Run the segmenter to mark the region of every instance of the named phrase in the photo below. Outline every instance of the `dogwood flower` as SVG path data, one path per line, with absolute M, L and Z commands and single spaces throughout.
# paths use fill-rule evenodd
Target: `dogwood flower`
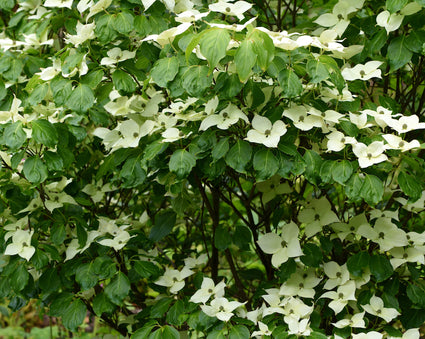
M 321 197 L 323 198 L 313 200 L 303 209 L 299 212 L 298 216 L 298 220 L 306 225 L 305 228 L 305 233 L 307 237 L 311 237 L 318 233 L 322 228 L 324 226 L 339 221 L 337 215 L 332 211 L 330 202 L 325 197 Z
M 294 334 L 298 336 L 309 336 L 311 332 L 310 326 L 309 319 L 306 318 L 299 321 L 295 320 L 292 320 L 287 323 L 288 325 L 288 330 L 289 328 L 288 334 Z
M 115 251 L 118 251 L 124 247 L 130 239 L 131 238 L 135 236 L 136 235 L 130 236 L 130 235 L 127 231 L 120 229 L 119 233 L 112 239 L 105 239 L 98 241 L 97 242 L 102 245 L 105 246 L 114 248 Z
M 346 136 L 341 132 L 335 130 L 335 131 L 330 132 L 332 133 L 326 135 L 327 140 L 328 138 L 327 145 L 327 151 L 333 151 L 337 152 L 342 150 L 343 149 L 344 149 L 347 144 L 353 144 L 357 143 L 356 139 L 355 138 Z
M 383 337 L 384 336 L 380 333 L 375 331 L 370 331 L 366 333 L 364 333 L 352 334 L 352 338 L 355 339 L 382 339 Z
M 390 127 L 395 130 L 400 134 L 409 132 L 409 131 L 421 129 L 425 129 L 425 122 L 419 122 L 419 117 L 416 115 L 412 115 L 410 116 L 403 116 L 399 119 L 398 120 L 390 118 L 386 118 L 385 121 L 389 127 Z
M 273 148 L 277 147 L 280 140 L 280 137 L 286 133 L 286 126 L 281 120 L 277 120 L 273 125 L 268 118 L 259 115 L 255 115 L 252 121 L 252 125 L 253 129 L 249 130 L 245 139 L 251 142 L 263 144 L 267 147 L 271 147 Z
M 368 80 L 374 77 L 381 78 L 381 71 L 379 68 L 383 62 L 379 61 L 370 61 L 363 65 L 361 64 L 355 66 L 352 68 L 347 67 L 343 69 L 341 73 L 345 80 L 349 81 L 358 80 Z
M 293 221 L 292 223 L 287 224 L 282 227 L 282 232 L 280 236 L 275 233 L 268 233 L 259 238 L 258 244 L 263 251 L 268 254 L 272 254 L 272 265 L 277 268 L 279 268 L 281 264 L 285 263 L 289 258 L 298 257 L 302 255 L 303 253 L 301 249 L 298 237 L 299 229 L 297 225 Z
M 268 306 L 263 308 L 262 314 L 263 318 L 268 315 L 277 313 L 279 314 L 283 314 L 284 312 L 283 306 L 285 305 L 285 301 L 282 301 L 282 297 L 280 294 L 279 289 L 276 288 L 266 289 L 267 294 L 266 295 L 262 295 L 262 298 L 267 302 Z
M 18 254 L 21 257 L 29 261 L 35 252 L 35 247 L 31 246 L 31 238 L 34 233 L 34 230 L 30 231 L 29 230 L 17 229 L 12 236 L 12 243 L 7 246 L 5 250 L 4 255 L 14 255 Z
M 360 312 L 362 313 L 357 313 L 351 316 L 352 317 L 347 317 L 336 322 L 337 323 L 332 323 L 335 327 L 339 328 L 343 328 L 348 326 L 352 328 L 365 328 L 365 323 L 364 318 L 365 312 Z
M 264 336 L 271 336 L 272 334 L 273 333 L 269 330 L 268 326 L 260 321 L 258 323 L 259 331 L 254 331 L 251 336 L 252 337 L 262 338 Z
M 322 127 L 322 118 L 314 115 L 308 115 L 307 110 L 304 106 L 300 106 L 296 105 L 289 108 L 283 111 L 282 115 L 287 117 L 292 120 L 295 127 L 306 132 L 314 127 Z
M 329 290 L 334 288 L 337 286 L 341 286 L 345 284 L 349 280 L 350 276 L 350 274 L 345 263 L 341 266 L 337 263 L 333 261 L 331 261 L 323 264 L 324 271 L 328 278 L 323 288 Z
M 284 301 L 283 313 L 284 315 L 284 321 L 288 324 L 294 321 L 299 321 L 300 319 L 307 318 L 313 311 L 314 307 L 306 305 L 300 298 L 294 297 L 287 297 Z
M 65 41 L 65 42 L 70 43 L 74 45 L 74 47 L 77 47 L 83 43 L 88 40 L 94 39 L 96 37 L 94 31 L 95 27 L 95 23 L 87 24 L 83 25 L 78 20 L 76 27 L 76 35 L 74 35 L 66 34 Z
M 154 283 L 161 286 L 170 287 L 170 293 L 175 294 L 182 289 L 185 285 L 184 279 L 195 273 L 195 272 L 188 268 L 184 267 L 181 271 L 167 267 L 164 274 L 160 277 Z
M 127 50 L 122 50 L 118 47 L 113 48 L 107 52 L 108 57 L 105 57 L 101 59 L 101 65 L 108 65 L 106 66 L 114 65 L 120 62 L 130 59 L 134 58 L 136 54 L 136 51 L 131 52 Z
M 105 10 L 111 5 L 112 1 L 113 0 L 99 0 L 99 1 L 94 4 L 94 5 L 90 7 L 90 10 L 86 20 L 87 21 L 93 16 Z
M 318 285 L 322 279 L 318 278 L 315 273 L 314 269 L 310 269 L 306 270 L 299 269 L 294 273 L 290 277 L 285 283 L 281 285 L 279 293 L 284 296 L 298 296 L 306 298 L 314 298 L 315 292 L 314 287 Z
M 358 229 L 357 233 L 362 236 L 371 240 L 376 243 L 378 243 L 382 251 L 388 251 L 395 247 L 400 247 L 408 245 L 408 243 L 405 231 L 399 228 L 394 224 L 393 224 L 389 218 L 382 217 L 377 219 L 373 228 L 369 225 L 361 225 Z
M 351 218 L 348 223 L 334 223 L 330 226 L 335 230 L 336 234 L 341 241 L 342 241 L 346 238 L 351 236 L 351 238 L 357 235 L 357 231 L 360 226 L 363 225 L 369 225 L 369 224 L 365 215 L 365 213 L 362 213 Z
M 384 304 L 382 299 L 374 295 L 374 296 L 371 297 L 369 304 L 363 305 L 362 306 L 364 310 L 370 314 L 377 316 L 384 319 L 387 323 L 394 319 L 395 318 L 400 314 L 396 309 L 392 308 L 386 308 L 385 309 Z
M 413 140 L 409 142 L 408 141 L 404 141 L 401 137 L 395 135 L 389 134 L 385 134 L 381 136 L 385 139 L 386 143 L 385 148 L 389 149 L 400 150 L 401 152 L 405 152 L 415 148 L 420 148 L 420 144 L 418 140 Z
M 217 128 L 225 130 L 229 128 L 232 125 L 236 123 L 241 119 L 248 123 L 250 123 L 246 115 L 235 105 L 230 103 L 228 106 L 217 114 L 213 114 L 209 115 L 202 121 L 199 130 L 206 130 L 213 126 L 217 126 Z
M 387 336 L 387 339 L 394 339 L 398 338 L 405 339 L 419 339 L 420 337 L 420 330 L 417 328 L 412 328 L 402 333 L 404 334 L 400 337 Z
M 359 165 L 362 169 L 370 166 L 387 160 L 388 158 L 384 153 L 385 149 L 383 142 L 379 141 L 375 141 L 368 145 L 359 142 L 352 145 L 353 152 L 358 158 Z
M 228 301 L 225 297 L 220 297 L 212 300 L 210 305 L 201 305 L 202 311 L 207 315 L 211 317 L 215 317 L 220 320 L 226 322 L 235 314 L 231 313 L 237 308 L 245 304 L 235 301 Z
M 196 291 L 194 295 L 193 294 L 189 301 L 193 302 L 194 303 L 201 303 L 205 304 L 213 295 L 216 298 L 220 298 L 224 296 L 224 289 L 227 285 L 222 281 L 216 285 L 212 279 L 207 277 L 204 277 L 202 284 L 200 289 Z
M 391 264 L 394 269 L 407 262 L 409 262 L 421 264 L 425 264 L 424 251 L 419 249 L 415 247 L 409 247 L 405 248 L 401 247 L 391 249 L 389 252 L 394 257 L 390 259 Z
M 281 183 L 281 177 L 278 175 L 274 175 L 273 177 L 265 181 L 259 182 L 257 183 L 257 187 L 259 191 L 263 193 L 262 197 L 263 203 L 267 203 L 273 199 L 278 195 L 291 193 L 293 191 L 287 182 Z
M 63 8 L 67 8 L 71 9 L 72 7 L 73 0 L 46 0 L 43 5 L 45 7 L 54 7 Z
M 398 13 L 392 13 L 392 14 L 387 10 L 385 10 L 377 15 L 376 20 L 377 25 L 383 27 L 384 27 L 388 34 L 393 31 L 397 30 L 400 26 L 405 16 Z
M 244 18 L 243 12 L 244 13 L 250 9 L 253 5 L 245 1 L 238 1 L 234 3 L 231 3 L 226 0 L 220 0 L 216 3 L 212 4 L 209 5 L 209 9 L 214 12 L 218 12 L 223 14 L 228 15 L 236 16 L 239 20 L 243 20 Z
M 354 281 L 347 281 L 344 285 L 340 285 L 336 291 L 329 291 L 322 294 L 320 298 L 328 298 L 332 299 L 328 306 L 337 314 L 341 312 L 350 300 L 356 300 L 355 296 L 356 286 Z

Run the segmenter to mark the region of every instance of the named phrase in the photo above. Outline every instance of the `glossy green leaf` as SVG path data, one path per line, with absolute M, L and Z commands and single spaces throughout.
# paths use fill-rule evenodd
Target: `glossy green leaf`
M 283 91 L 283 96 L 287 98 L 293 98 L 298 96 L 301 95 L 303 89 L 301 81 L 297 75 L 295 74 L 293 70 L 289 69 L 285 69 L 281 71 L 280 71 L 278 75 L 278 80 Z
M 76 275 L 76 280 L 80 285 L 82 290 L 87 290 L 93 287 L 97 284 L 98 280 L 93 262 L 83 264 L 77 268 Z
M 78 327 L 82 324 L 86 316 L 87 311 L 87 307 L 81 299 L 76 299 L 67 306 L 62 316 L 62 321 L 64 326 L 68 329 L 72 331 L 76 331 Z
M 405 7 L 405 5 L 410 1 L 408 0 L 386 0 L 386 1 L 385 5 L 387 10 L 391 13 L 395 13 Z
M 402 35 L 391 40 L 388 49 L 387 56 L 389 60 L 390 66 L 390 71 L 394 71 L 399 69 L 405 65 L 411 60 L 412 56 L 412 52 L 407 48 L 406 43 L 406 36 Z
M 84 113 L 90 108 L 94 105 L 95 97 L 93 91 L 88 85 L 80 84 L 75 88 L 74 88 L 69 96 L 66 101 L 66 105 L 72 110 L 78 113 Z
M 220 60 L 226 56 L 226 52 L 228 45 L 230 41 L 230 35 L 226 29 L 220 29 L 218 28 L 207 31 L 201 38 L 200 43 L 200 50 L 202 54 L 207 60 L 209 64 L 209 74 L 211 74 L 214 69 L 218 64 Z
M 359 193 L 362 198 L 370 205 L 374 205 L 381 201 L 384 191 L 384 187 L 382 181 L 377 177 L 373 175 L 365 174 L 364 181 Z
M 158 241 L 160 240 L 169 234 L 172 230 L 176 222 L 176 214 L 174 211 L 170 210 L 162 213 L 156 216 L 154 225 L 151 230 L 149 237 L 150 239 L 154 241 Z
M 225 160 L 227 164 L 238 172 L 245 173 L 245 168 L 248 163 L 251 159 L 252 153 L 252 148 L 248 142 L 242 140 L 238 140 L 231 148 L 226 155 Z
M 28 99 L 29 104 L 31 105 L 35 105 L 39 103 L 45 98 L 47 93 L 49 89 L 49 84 L 47 83 L 42 83 L 44 84 L 39 84 L 31 93 Z
M 179 60 L 175 57 L 171 57 L 167 58 L 164 58 L 157 61 L 151 71 L 151 77 L 155 83 L 162 87 L 166 87 L 168 82 L 173 80 L 177 74 L 179 69 Z
M 124 11 L 119 13 L 114 17 L 113 22 L 113 28 L 118 32 L 122 34 L 126 34 L 130 32 L 130 31 L 134 29 L 134 16 L 131 12 L 127 11 Z
M 227 228 L 221 225 L 220 224 L 215 231 L 214 243 L 215 247 L 219 250 L 224 250 L 230 246 L 232 239 Z
M 279 169 L 279 162 L 270 149 L 261 149 L 255 153 L 253 159 L 253 166 L 257 173 L 257 178 L 260 180 L 266 180 L 276 174 Z
M 96 315 L 100 317 L 104 313 L 110 314 L 114 311 L 115 307 L 115 306 L 109 299 L 106 295 L 105 293 L 101 292 L 94 297 L 93 302 L 93 309 Z
M 231 328 L 229 332 L 229 339 L 249 339 L 250 337 L 250 333 L 247 327 L 246 327 L 242 325 L 236 325 Z
M 226 138 L 222 138 L 214 147 L 212 150 L 211 154 L 213 159 L 217 161 L 225 156 L 229 149 L 229 140 L 226 136 Z
M 25 160 L 23 167 L 23 172 L 28 181 L 34 184 L 39 184 L 45 181 L 48 177 L 48 173 L 47 168 L 43 161 L 38 157 L 40 156 L 33 156 Z
M 23 129 L 23 124 L 19 121 L 9 124 L 7 124 L 5 129 L 4 130 L 2 138 L 2 142 L 12 150 L 18 149 L 19 148 L 26 142 L 27 136 Z
M 337 182 L 341 184 L 345 184 L 345 183 L 351 176 L 354 170 L 352 165 L 350 161 L 346 160 L 341 160 L 343 161 L 334 162 L 333 166 L 332 167 L 332 178 Z
M 119 306 L 123 304 L 123 299 L 128 295 L 130 288 L 130 282 L 127 276 L 123 272 L 118 272 L 104 290 L 105 293 L 111 301 L 115 304 Z
M 112 74 L 112 78 L 114 86 L 117 90 L 122 91 L 126 93 L 131 93 L 135 91 L 137 87 L 137 85 L 133 78 L 127 73 L 121 70 L 117 70 Z
M 325 65 L 319 61 L 314 59 L 312 59 L 308 61 L 306 66 L 308 75 L 310 76 L 312 84 L 313 83 L 318 83 L 322 81 L 327 79 L 329 77 L 329 73 Z
M 388 258 L 384 255 L 373 255 L 370 259 L 369 265 L 370 269 L 372 275 L 374 275 L 377 281 L 378 283 L 387 279 L 391 276 L 393 272 L 393 268 Z
M 196 159 L 194 155 L 183 149 L 179 149 L 174 152 L 171 157 L 169 163 L 169 169 L 176 174 L 178 178 L 183 178 L 188 176 L 192 169 L 196 164 Z
M 251 39 L 246 39 L 241 43 L 236 52 L 234 59 L 237 73 L 241 82 L 246 82 L 251 74 L 252 69 L 256 63 L 257 59 L 257 56 L 254 50 L 254 43 Z
M 349 257 L 347 261 L 347 267 L 351 275 L 355 277 L 361 277 L 369 265 L 370 257 L 368 253 L 364 251 L 361 251 Z
M 415 304 L 420 306 L 421 307 L 425 307 L 425 287 L 422 285 L 418 283 L 409 283 L 406 290 L 408 298 Z
M 58 142 L 58 134 L 53 124 L 48 121 L 49 120 L 43 119 L 38 119 L 33 121 L 32 122 L 32 136 L 35 141 L 39 143 L 43 144 L 48 147 L 52 148 L 56 146 Z
M 208 67 L 204 66 L 190 66 L 183 75 L 182 82 L 183 87 L 189 95 L 196 97 L 201 97 L 207 88 L 211 86 L 212 82 L 212 75 L 208 75 L 209 71 L 208 72 Z
M 418 200 L 421 196 L 422 192 L 422 186 L 420 182 L 418 182 L 417 178 L 410 175 L 403 171 L 401 172 L 400 172 L 397 179 L 401 190 L 414 201 Z

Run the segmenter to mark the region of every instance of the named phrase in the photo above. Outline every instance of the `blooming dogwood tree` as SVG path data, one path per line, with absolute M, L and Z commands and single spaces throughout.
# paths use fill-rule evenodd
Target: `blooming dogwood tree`
M 43 315 L 58 318 L 66 329 L 76 332 L 89 313 L 126 338 L 403 338 L 416 339 L 424 335 L 425 307 L 425 176 L 424 146 L 425 112 L 425 0 L 334 1 L 138 0 L 1 0 L 0 5 L 0 263 L 0 298 L 15 312 L 35 298 Z

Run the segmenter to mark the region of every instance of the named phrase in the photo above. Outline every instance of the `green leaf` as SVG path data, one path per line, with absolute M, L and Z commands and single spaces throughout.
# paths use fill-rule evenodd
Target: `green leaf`
M 369 265 L 372 276 L 373 274 L 376 278 L 377 282 L 380 282 L 385 280 L 391 276 L 393 272 L 393 268 L 388 258 L 384 255 L 373 255 L 370 259 Z
M 96 315 L 100 317 L 104 313 L 110 314 L 114 311 L 115 307 L 115 306 L 109 299 L 106 295 L 105 293 L 101 292 L 94 297 L 93 302 L 93 309 Z
M 245 173 L 245 167 L 251 159 L 252 153 L 252 148 L 248 142 L 242 140 L 238 140 L 231 148 L 227 154 L 225 160 L 227 164 L 238 172 Z
M 34 106 L 41 102 L 46 96 L 49 89 L 49 84 L 47 83 L 42 83 L 44 84 L 39 84 L 32 92 L 28 99 L 29 104 Z
M 2 138 L 4 144 L 10 148 L 12 150 L 18 149 L 19 148 L 26 142 L 27 136 L 23 129 L 23 124 L 19 121 L 9 124 L 7 124 L 5 129 L 4 130 Z
M 82 61 L 84 57 L 84 54 L 80 53 L 74 53 L 76 54 L 71 54 L 66 57 L 61 66 L 61 69 L 64 74 L 70 74 Z
M 39 184 L 43 182 L 47 179 L 48 175 L 47 167 L 46 166 L 42 160 L 40 159 L 38 155 L 36 155 L 25 160 L 23 167 L 23 172 L 28 181 L 34 184 Z
M 122 304 L 123 300 L 128 294 L 130 290 L 130 283 L 128 278 L 123 272 L 118 272 L 112 280 L 104 290 L 105 293 L 111 301 L 115 304 L 119 306 Z
M 370 258 L 369 254 L 365 251 L 361 251 L 349 257 L 347 261 L 347 269 L 349 270 L 350 274 L 354 276 L 355 277 L 361 277 L 369 265 Z
M 56 105 L 60 106 L 64 105 L 68 97 L 71 95 L 72 91 L 72 82 L 66 79 L 60 78 L 55 78 L 50 81 L 50 87 L 52 91 L 53 94 L 53 98 Z
M 172 230 L 176 222 L 176 214 L 175 212 L 171 210 L 167 210 L 160 214 L 159 214 L 155 217 L 155 221 L 154 225 L 151 230 L 149 237 L 152 241 L 158 241 L 160 240 L 169 234 Z
M 118 32 L 122 34 L 126 34 L 133 30 L 134 28 L 134 16 L 131 12 L 127 11 L 123 11 L 123 12 L 118 13 L 113 20 L 113 28 Z
M 254 51 L 254 42 L 250 39 L 245 39 L 239 46 L 237 50 L 235 55 L 234 60 L 236 66 L 236 70 L 240 80 L 243 83 L 247 81 L 250 76 L 252 69 L 256 63 L 257 57 L 256 53 Z
M 304 255 L 300 258 L 301 262 L 308 266 L 313 267 L 319 267 L 320 264 L 323 258 L 322 252 L 320 248 L 316 245 L 312 243 L 308 243 L 304 245 L 303 250 Z
M 381 180 L 377 177 L 373 175 L 366 174 L 364 180 L 363 184 L 360 190 L 360 195 L 367 203 L 371 205 L 375 205 L 382 200 L 383 195 L 384 191 L 384 186 Z
M 308 61 L 306 66 L 307 72 L 311 79 L 311 83 L 318 83 L 322 81 L 327 79 L 329 77 L 329 73 L 325 65 L 320 62 L 320 61 L 313 59 L 312 59 Z
M 81 83 L 84 84 L 88 85 L 90 88 L 95 89 L 102 80 L 104 73 L 102 70 L 98 69 L 98 70 L 91 71 L 87 74 L 83 76 L 80 80 Z
M 172 155 L 170 159 L 169 166 L 170 171 L 175 172 L 178 178 L 180 179 L 184 178 L 188 176 L 192 169 L 196 164 L 196 159 L 194 155 L 183 149 L 180 149 L 175 151 Z
M 403 310 L 401 315 L 400 318 L 399 318 L 402 324 L 405 329 L 416 328 L 420 327 L 424 324 L 425 320 L 425 309 L 417 309 L 409 308 L 404 310 Z
M 56 146 L 58 142 L 58 134 L 55 128 L 52 123 L 45 119 L 40 119 L 32 121 L 32 136 L 36 142 L 43 144 L 48 147 L 52 148 Z
M 248 227 L 244 226 L 236 226 L 233 236 L 233 243 L 239 247 L 240 248 L 247 248 L 247 246 L 251 243 L 252 239 L 252 235 L 251 231 Z
M 177 57 L 171 57 L 167 58 L 164 58 L 157 61 L 151 71 L 151 76 L 154 82 L 161 87 L 166 87 L 168 82 L 173 80 L 177 74 L 179 70 L 179 62 Z
M 215 91 L 219 97 L 219 98 L 224 99 L 229 99 L 234 97 L 239 94 L 243 87 L 243 83 L 240 82 L 238 76 L 235 74 L 229 74 L 226 72 L 221 72 L 218 76 L 216 82 Z
M 228 45 L 230 41 L 230 35 L 226 29 L 213 29 L 208 31 L 201 37 L 200 44 L 200 50 L 202 54 L 207 60 L 209 64 L 209 70 L 208 75 L 211 74 L 214 69 L 222 58 L 226 56 L 226 52 Z
M 185 309 L 184 302 L 181 300 L 177 300 L 173 306 L 171 307 L 167 313 L 166 320 L 168 324 L 179 326 L 183 323 L 182 318 L 181 316 L 184 315 Z
M 62 316 L 62 321 L 64 326 L 71 331 L 76 331 L 78 327 L 82 324 L 86 316 L 87 309 L 84 303 L 81 299 L 76 299 L 67 306 L 65 311 Z
M 2 0 L 0 3 L 0 9 L 2 9 L 6 11 L 10 11 L 14 8 L 15 4 L 15 0 Z
M 232 239 L 229 233 L 227 228 L 221 225 L 219 225 L 215 231 L 214 244 L 217 249 L 221 251 L 227 249 L 231 243 Z
M 182 85 L 188 94 L 194 97 L 202 97 L 206 89 L 211 86 L 212 82 L 212 75 L 208 75 L 209 71 L 207 66 L 192 66 L 187 69 L 183 75 L 182 80 Z
M 280 71 L 278 75 L 278 80 L 283 91 L 282 95 L 286 98 L 293 98 L 298 96 L 302 94 L 303 89 L 301 81 L 292 69 L 285 69 L 281 71 Z
M 224 157 L 228 151 L 229 149 L 229 139 L 230 138 L 226 137 L 221 139 L 220 140 L 213 148 L 211 154 L 212 158 L 216 161 Z
M 403 171 L 399 173 L 398 178 L 398 182 L 401 190 L 407 195 L 414 201 L 418 200 L 421 196 L 422 192 L 422 186 L 420 181 L 418 182 L 417 178 L 410 175 L 409 175 Z
M 65 226 L 63 223 L 54 223 L 51 228 L 50 232 L 51 242 L 52 240 L 53 244 L 58 245 L 62 244 L 65 239 L 67 234 Z
M 151 320 L 146 323 L 140 328 L 135 332 L 132 334 L 131 339 L 147 339 L 153 328 L 157 326 L 158 323 L 156 321 L 152 320 Z
M 159 268 L 153 263 L 154 262 L 138 260 L 140 261 L 135 261 L 133 264 L 135 270 L 141 277 L 146 278 L 153 276 L 155 277 L 159 275 Z
M 120 176 L 123 180 L 123 187 L 130 188 L 138 186 L 144 182 L 146 178 L 146 172 L 141 166 L 140 156 L 135 156 L 137 157 L 132 157 L 126 160 L 120 172 Z
M 0 102 L 5 98 L 7 94 L 7 90 L 6 90 L 4 82 L 0 80 Z
M 151 309 L 150 316 L 152 318 L 161 318 L 168 311 L 169 307 L 169 305 L 173 302 L 173 298 L 168 297 L 164 297 L 159 300 L 157 300 Z
M 354 170 L 352 165 L 350 161 L 346 160 L 341 160 L 343 161 L 338 161 L 333 163 L 332 170 L 332 178 L 337 182 L 341 184 L 345 184 L 345 183 L 351 176 Z
M 319 154 L 318 154 L 314 151 L 310 150 L 306 150 L 303 156 L 304 162 L 305 160 L 306 166 L 305 175 L 307 179 L 308 180 L 314 184 L 318 184 L 317 183 L 321 177 L 319 176 L 322 163 L 322 159 Z
M 388 47 L 387 58 L 389 59 L 390 67 L 390 71 L 394 71 L 397 70 L 405 65 L 410 61 L 412 57 L 412 53 L 406 46 L 405 40 L 407 36 L 404 35 L 391 39 L 390 43 Z
M 405 7 L 409 1 L 410 0 L 386 0 L 386 9 L 391 13 L 395 13 Z
M 163 327 L 162 332 L 162 338 L 176 339 L 180 339 L 180 335 L 178 331 L 174 328 L 170 326 L 167 325 Z
M 278 159 L 274 156 L 272 151 L 269 149 L 261 149 L 255 153 L 253 160 L 253 166 L 257 173 L 257 179 L 262 180 L 266 180 L 273 176 L 279 169 L 279 163 Z
M 254 30 L 250 37 L 253 42 L 253 49 L 257 57 L 257 63 L 261 70 L 266 71 L 269 65 L 272 61 L 274 57 L 275 47 L 273 41 L 266 33 L 259 30 Z
M 113 28 L 114 26 L 115 17 L 114 16 L 109 14 L 106 14 L 96 19 L 96 23 L 95 32 L 96 36 L 102 43 L 106 43 L 111 41 L 117 37 L 117 31 Z
M 8 70 L 2 73 L 2 76 L 6 79 L 15 82 L 23 71 L 24 63 L 19 59 L 12 59 L 9 66 Z
M 335 163 L 334 161 L 330 160 L 324 160 L 320 168 L 320 176 L 321 180 L 325 183 L 329 183 L 333 182 L 332 175 L 333 175 L 332 170 Z
M 71 94 L 66 101 L 67 107 L 72 110 L 79 113 L 83 113 L 85 112 L 94 105 L 95 97 L 93 92 L 91 88 L 87 85 L 83 84 L 79 84 L 76 88 L 73 89 Z
M 237 325 L 233 327 L 232 327 L 230 331 L 229 332 L 229 339 L 249 339 L 250 337 L 250 333 L 247 327 L 246 327 L 242 325 Z
M 47 294 L 50 293 L 54 292 L 59 290 L 61 286 L 61 281 L 57 272 L 57 268 L 48 268 L 41 276 L 39 280 L 39 285 L 42 291 Z
M 47 166 L 49 170 L 54 171 L 59 171 L 63 169 L 64 165 L 63 160 L 60 155 L 54 152 L 50 151 L 45 151 L 43 155 L 43 157 Z
M 78 267 L 76 273 L 76 281 L 80 284 L 82 291 L 87 290 L 95 286 L 96 286 L 97 282 L 98 282 L 98 278 L 95 271 L 94 263 L 90 261 L 90 263 L 83 264 Z
M 408 298 L 415 304 L 420 306 L 421 307 L 425 307 L 425 290 L 424 286 L 419 284 L 420 283 L 409 283 L 409 284 L 406 290 Z
M 121 70 L 117 70 L 112 74 L 112 78 L 114 86 L 118 91 L 122 91 L 126 93 L 131 93 L 135 91 L 137 87 L 137 85 L 133 78 L 127 73 Z
M 28 270 L 25 265 L 21 264 L 17 266 L 17 267 L 12 273 L 9 277 L 9 282 L 13 289 L 16 293 L 24 289 L 24 288 L 27 284 L 29 279 L 29 275 Z

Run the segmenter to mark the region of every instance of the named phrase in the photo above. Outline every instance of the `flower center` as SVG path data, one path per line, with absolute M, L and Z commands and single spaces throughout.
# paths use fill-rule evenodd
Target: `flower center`
M 210 293 L 213 293 L 213 290 L 211 288 L 207 290 L 209 294 Z
M 371 159 L 372 158 L 372 154 L 370 153 L 368 153 L 367 156 L 368 159 Z
M 134 134 L 133 132 L 133 137 L 136 138 L 139 136 L 139 133 L 135 132 Z
M 361 70 L 359 73 L 361 78 L 363 78 L 365 75 L 366 74 L 364 70 Z
M 401 148 L 404 147 L 405 143 L 404 141 L 400 141 L 398 146 Z
M 319 214 L 315 214 L 314 218 L 316 222 L 317 221 L 320 220 L 320 215 Z
M 299 118 L 299 122 L 303 122 L 305 118 L 304 116 L 300 116 Z
M 226 7 L 225 11 L 227 12 L 231 12 L 231 8 L 230 7 Z
M 355 229 L 355 227 L 353 226 L 352 227 L 351 225 L 350 230 L 352 233 Z
M 380 232 L 378 236 L 380 239 L 384 239 L 385 235 L 384 232 Z
M 227 112 L 225 112 L 222 114 L 223 118 L 227 119 L 229 116 Z
M 343 143 L 347 142 L 345 141 L 347 140 L 343 137 L 344 138 L 341 138 L 340 142 Z
M 408 258 L 408 254 L 406 253 L 404 253 L 403 256 L 404 259 L 407 259 Z
M 185 134 L 181 131 L 179 131 L 179 137 L 183 137 L 184 135 Z
M 224 311 L 224 307 L 222 306 L 220 306 L 219 309 L 219 311 Z
M 337 278 L 339 278 L 343 275 L 342 274 L 341 272 L 337 272 L 336 275 Z
M 266 129 L 264 133 L 267 137 L 268 136 L 272 133 L 271 132 L 268 128 L 267 131 Z
M 403 130 L 406 130 L 408 126 L 406 125 L 408 124 L 403 124 L 402 127 Z
M 339 20 L 342 20 L 343 19 L 343 15 L 342 14 L 338 14 L 338 16 L 337 16 Z
M 341 299 L 345 296 L 344 295 L 343 293 L 339 293 L 338 296 L 339 299 Z
M 281 243 L 282 248 L 283 247 L 286 247 L 287 245 L 287 243 L 284 239 Z

